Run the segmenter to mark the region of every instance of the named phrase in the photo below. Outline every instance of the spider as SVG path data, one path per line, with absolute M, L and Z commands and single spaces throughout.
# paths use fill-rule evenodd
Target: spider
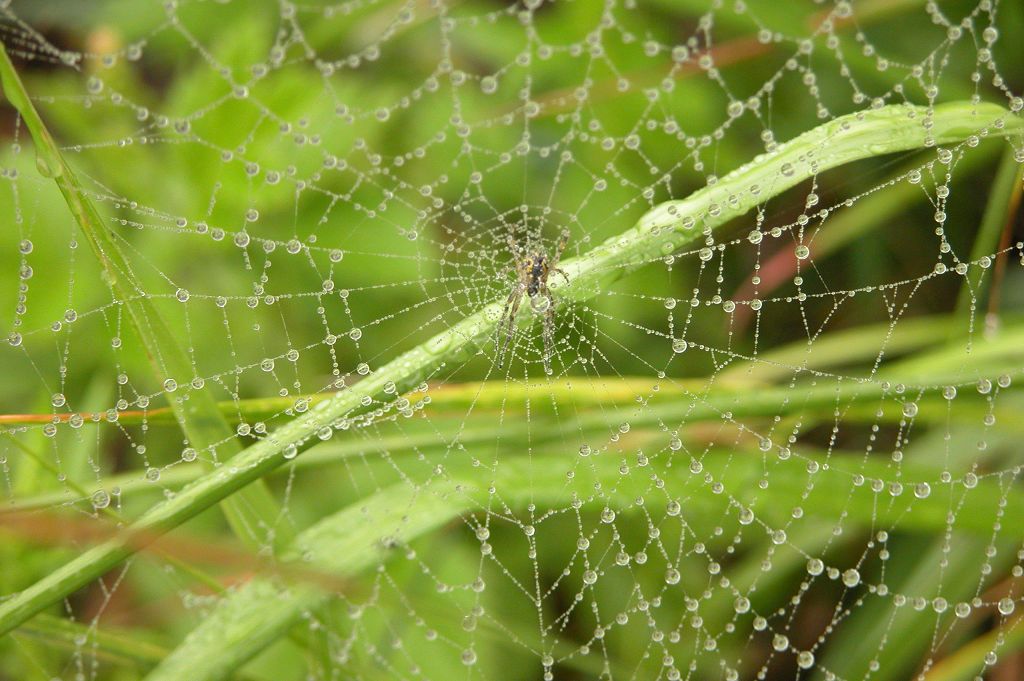
M 498 355 L 497 363 L 499 368 L 503 366 L 505 353 L 513 335 L 516 317 L 524 294 L 529 297 L 531 306 L 535 312 L 543 313 L 543 341 L 544 345 L 543 360 L 545 374 L 551 374 L 550 358 L 552 353 L 554 329 L 554 300 L 547 284 L 551 272 L 559 273 L 568 283 L 568 275 L 556 266 L 568 242 L 569 232 L 563 231 L 553 256 L 549 257 L 544 250 L 536 248 L 529 252 L 520 247 L 512 235 L 508 236 L 508 246 L 513 257 L 517 279 L 506 301 L 498 329 L 504 329 L 504 335 L 496 340 Z

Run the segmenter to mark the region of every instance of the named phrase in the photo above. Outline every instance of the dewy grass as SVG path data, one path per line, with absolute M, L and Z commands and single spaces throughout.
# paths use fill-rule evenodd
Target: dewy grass
M 561 263 L 569 282 L 552 285 L 558 301 L 585 301 L 629 272 L 672 253 L 719 226 L 805 180 L 844 163 L 907 150 L 961 142 L 969 138 L 1020 133 L 1024 124 L 995 104 L 954 103 L 929 109 L 910 106 L 891 106 L 832 120 L 763 155 L 686 199 L 660 204 L 641 218 L 636 225 L 585 254 Z M 232 458 L 229 463 L 204 475 L 173 497 L 154 505 L 126 531 L 127 537 L 102 544 L 77 557 L 28 588 L 0 604 L 0 633 L 11 631 L 39 611 L 85 585 L 126 559 L 139 547 L 131 536 L 151 538 L 163 534 L 249 485 L 317 441 L 315 433 L 358 411 L 365 396 L 384 402 L 416 385 L 439 367 L 488 344 L 501 313 L 501 301 L 494 301 L 433 338 L 381 367 L 355 385 L 318 404 Z M 16 107 L 25 112 L 32 108 L 6 58 L 2 70 L 5 89 Z M 99 217 L 80 191 L 73 191 L 73 210 L 97 221 Z M 43 151 L 44 166 L 64 189 L 72 189 L 52 165 L 54 156 Z M 35 141 L 56 149 L 47 133 Z M 189 375 L 174 375 L 181 387 L 185 391 Z M 194 418 L 217 418 L 208 412 L 195 414 Z
M 411 541 L 487 504 L 488 486 L 504 489 L 503 502 L 511 506 L 570 503 L 575 498 L 588 502 L 596 489 L 603 489 L 620 512 L 651 491 L 648 475 L 623 476 L 617 456 L 595 459 L 591 471 L 566 482 L 564 455 L 506 461 L 491 477 L 474 476 L 471 466 L 451 466 L 450 480 L 436 479 L 418 484 L 398 483 L 331 515 L 299 534 L 288 558 L 331 574 L 353 574 L 387 559 L 388 551 L 401 551 Z M 229 594 L 146 679 L 150 681 L 209 681 L 224 677 L 285 633 L 307 612 L 325 603 L 331 593 L 312 584 L 281 586 L 265 578 L 256 578 Z M 851 524 L 890 526 L 898 521 L 903 530 L 935 534 L 948 529 L 948 499 L 938 494 L 922 500 L 909 493 L 893 499 L 891 504 L 881 504 L 869 484 L 849 489 L 853 471 L 842 471 L 833 459 L 832 475 L 825 477 L 803 501 L 808 513 L 828 521 L 843 512 Z M 676 494 L 685 495 L 689 522 L 713 521 L 740 510 L 727 495 L 717 495 L 682 466 L 650 465 Z M 997 480 L 979 481 L 979 493 L 971 495 L 959 509 L 957 528 L 985 539 L 991 531 L 991 519 L 1003 502 L 1008 516 L 1024 512 L 1024 493 L 1006 495 Z M 772 527 L 784 522 L 794 500 L 806 494 L 806 472 L 794 466 L 774 470 L 774 481 L 758 500 L 757 517 Z M 704 457 L 705 468 L 727 489 L 756 489 L 764 467 L 759 457 L 718 450 Z M 890 472 L 888 462 L 877 460 L 857 461 L 857 472 L 871 480 L 881 480 Z M 910 464 L 903 467 L 908 480 L 937 476 L 937 469 Z M 828 457 L 807 457 L 827 465 Z M 1024 528 L 1016 528 L 1019 539 Z
M 1012 220 L 1020 200 L 1024 175 L 1024 165 L 1017 161 L 1013 148 L 1006 148 L 991 186 L 985 209 L 971 253 L 972 260 L 976 260 L 998 251 L 1004 234 L 1013 230 Z M 985 270 L 979 269 L 968 275 L 961 289 L 954 315 L 958 323 L 952 324 L 951 328 L 969 328 L 972 321 L 985 320 L 985 315 L 980 313 L 986 299 L 985 293 L 989 286 L 989 278 L 983 276 Z
M 74 172 L 64 160 L 55 142 L 34 107 L 4 47 L 0 44 L 0 80 L 4 94 L 19 113 L 34 142 L 39 173 L 55 181 L 82 232 L 102 266 L 105 279 L 112 292 L 128 312 L 127 318 L 142 342 L 157 380 L 166 390 L 170 407 L 190 446 L 199 451 L 215 451 L 219 457 L 229 459 L 241 450 L 241 446 L 217 407 L 216 400 L 208 388 L 190 386 L 187 399 L 178 398 L 178 387 L 188 385 L 194 373 L 192 362 L 152 302 L 145 296 L 120 248 Z M 268 488 L 259 481 L 235 498 L 224 498 L 222 506 L 231 527 L 239 538 L 255 550 L 268 542 L 265 538 L 272 529 L 278 541 L 286 542 L 289 538 L 287 528 L 278 528 L 281 512 Z

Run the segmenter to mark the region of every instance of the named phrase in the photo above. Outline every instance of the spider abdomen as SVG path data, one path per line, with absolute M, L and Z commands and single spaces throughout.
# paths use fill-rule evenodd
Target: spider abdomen
M 544 280 L 545 270 L 545 261 L 543 257 L 538 257 L 530 261 L 529 273 L 527 287 L 527 294 L 532 297 L 538 295 L 541 284 Z

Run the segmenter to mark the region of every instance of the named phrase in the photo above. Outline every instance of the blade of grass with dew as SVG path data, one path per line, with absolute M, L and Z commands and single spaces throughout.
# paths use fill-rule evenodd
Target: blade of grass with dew
M 49 648 L 68 651 L 81 651 L 84 641 L 90 653 L 100 659 L 147 670 L 155 666 L 170 652 L 163 647 L 122 632 L 100 631 L 95 628 L 52 615 L 42 614 L 19 630 L 16 636 L 29 637 L 44 644 Z
M 929 608 L 934 606 L 936 596 L 945 598 L 949 606 L 941 613 L 934 613 L 933 626 L 923 626 L 921 615 L 911 604 L 895 609 L 889 599 L 868 599 L 846 621 L 829 646 L 822 665 L 842 678 L 863 678 L 867 675 L 879 681 L 901 681 L 912 677 L 931 655 L 933 642 L 957 621 L 952 609 L 955 603 L 970 600 L 976 593 L 984 577 L 978 569 L 977 561 L 990 541 L 979 537 L 954 537 L 918 546 L 912 544 L 894 547 L 892 554 L 905 556 L 909 563 L 902 566 L 888 565 L 886 581 L 891 592 L 926 598 Z M 997 555 L 990 560 L 993 572 L 998 574 L 1009 566 L 1014 556 L 1011 541 L 996 541 Z M 881 646 L 881 640 L 900 641 L 899 645 Z M 878 670 L 869 670 L 874 663 L 878 664 Z M 940 572 L 938 565 L 946 565 Z
M 992 543 L 998 549 L 992 563 L 991 574 L 1002 574 L 1014 557 L 1012 547 L 1015 537 L 1004 522 L 1001 530 L 993 535 L 994 530 L 971 537 L 963 533 L 943 532 L 934 537 L 892 537 L 899 544 L 888 549 L 895 558 L 885 563 L 885 581 L 891 592 L 913 597 L 921 596 L 931 600 L 940 595 L 948 601 L 946 613 L 936 613 L 935 618 L 945 618 L 945 627 L 956 621 L 952 611 L 957 601 L 970 601 L 984 586 L 986 575 L 978 565 L 977 556 L 985 553 L 986 544 Z M 867 668 L 877 649 L 880 668 L 872 677 L 892 681 L 906 678 L 923 665 L 922 655 L 931 648 L 931 638 L 938 629 L 921 625 L 920 617 L 906 616 L 914 608 L 909 604 L 900 611 L 884 600 L 871 599 L 850 615 L 842 630 L 829 647 L 825 661 L 828 668 L 853 678 L 868 672 Z M 990 446 L 980 452 L 973 447 L 979 435 L 971 430 L 959 429 L 948 436 L 938 434 L 915 441 L 908 449 L 904 461 L 932 461 L 949 470 L 968 470 L 977 465 L 985 469 L 988 461 L 997 456 L 996 447 Z M 949 453 L 940 462 L 934 455 L 940 436 Z M 876 648 L 882 637 L 901 641 L 901 645 Z M 956 508 L 960 495 L 944 495 L 950 508 Z M 957 509 L 957 521 L 961 520 L 967 508 Z M 990 528 L 999 514 L 987 517 Z
M 1021 617 L 1004 619 L 998 628 L 974 639 L 950 655 L 942 659 L 923 676 L 924 681 L 972 681 L 982 676 L 984 672 L 993 665 L 986 659 L 993 650 L 997 656 L 1008 656 L 1024 649 L 1024 622 Z
M 558 455 L 530 460 L 519 459 L 505 462 L 491 479 L 480 479 L 471 466 L 447 471 L 451 479 L 431 479 L 418 486 L 404 481 L 359 501 L 302 532 L 283 558 L 301 561 L 327 573 L 348 576 L 385 561 L 400 548 L 473 510 L 486 509 L 489 485 L 508 491 L 501 500 L 514 509 L 530 503 L 561 506 L 592 497 L 594 489 L 612 490 L 605 500 L 614 511 L 628 512 L 639 497 L 652 491 L 649 476 L 622 475 L 620 457 L 610 455 L 594 459 L 591 470 L 580 469 L 568 482 L 564 473 L 573 465 Z M 832 519 L 844 512 L 849 523 L 933 533 L 948 530 L 949 499 L 937 491 L 921 500 L 908 492 L 893 498 L 886 488 L 876 493 L 869 485 L 853 486 L 850 481 L 856 473 L 870 480 L 887 480 L 893 475 L 888 461 L 856 458 L 849 471 L 835 458 L 821 458 L 818 464 L 829 463 L 830 475 L 816 479 L 808 493 L 808 473 L 802 461 L 774 464 L 774 484 L 762 491 L 756 484 L 765 467 L 761 455 L 718 452 L 704 459 L 704 468 L 728 489 L 744 490 L 759 497 L 756 512 L 762 522 L 785 523 L 793 500 L 800 497 L 809 517 Z M 228 596 L 146 679 L 156 681 L 187 678 L 193 681 L 220 679 L 280 637 L 307 611 L 324 603 L 331 596 L 312 584 L 277 585 L 255 579 Z M 1003 490 L 998 482 L 983 478 L 963 499 L 955 530 L 986 536 L 991 532 L 991 519 L 1004 502 L 1006 516 L 1024 512 L 1024 490 Z M 701 476 L 692 476 L 684 466 L 660 467 L 652 459 L 652 472 L 669 481 L 684 505 L 684 516 L 706 510 L 713 517 L 736 511 L 735 502 L 713 492 Z M 905 487 L 918 479 L 937 480 L 935 469 L 907 463 L 903 468 Z M 1008 529 L 1023 538 L 1024 526 Z M 959 490 L 959 483 L 950 483 L 949 488 Z
M 918 155 L 911 162 L 902 166 L 872 189 L 867 195 L 857 198 L 851 207 L 831 213 L 826 224 L 809 231 L 807 242 L 816 264 L 821 264 L 826 257 L 888 224 L 911 204 L 925 196 L 920 186 L 907 181 L 911 172 L 922 168 L 927 163 Z M 733 297 L 737 299 L 750 299 L 757 290 L 763 297 L 794 278 L 797 261 L 791 247 L 783 247 L 767 257 L 759 270 L 760 282 L 756 287 L 748 281 Z M 999 149 L 997 145 L 980 145 L 966 154 L 955 167 L 960 178 L 968 177 L 984 166 Z M 740 308 L 744 316 L 749 316 L 750 309 Z
M 718 374 L 714 384 L 748 388 L 791 377 L 793 373 L 809 370 L 823 371 L 833 367 L 853 365 L 875 359 L 878 353 L 875 345 L 893 330 L 891 322 L 839 330 L 819 336 L 814 342 L 813 362 L 808 361 L 808 343 L 800 341 L 761 353 L 755 358 L 731 365 Z M 886 346 L 886 356 L 904 355 L 944 342 L 944 333 L 950 323 L 947 315 L 902 319 Z M 218 402 L 217 407 L 229 424 L 241 418 L 249 422 L 264 420 L 278 416 L 301 400 L 310 405 L 330 399 L 331 393 L 316 393 L 285 398 L 277 397 L 254 398 Z M 441 385 L 431 389 L 432 410 L 461 410 L 473 403 L 481 384 L 476 382 Z M 143 410 L 126 410 L 118 413 L 118 422 L 123 425 L 137 425 L 144 422 L 150 426 L 177 424 L 172 410 L 166 406 Z M 577 385 L 563 390 L 559 384 L 544 387 L 559 393 L 572 393 L 573 402 L 586 406 L 601 406 L 610 398 L 606 380 L 602 382 L 600 390 L 579 390 Z M 0 414 L 0 425 L 31 425 L 70 420 L 75 412 L 54 415 L 53 413 Z M 611 398 L 628 400 L 647 391 L 651 378 L 617 379 L 612 389 Z M 1022 321 L 1011 317 L 1004 320 L 1007 331 L 1016 327 Z M 413 404 L 422 398 L 423 394 L 416 392 L 405 395 Z M 89 427 L 92 413 L 78 413 Z M 678 380 L 698 387 L 705 382 Z M 177 466 L 164 472 L 170 475 Z
M 559 305 L 592 297 L 629 272 L 662 259 L 702 236 L 698 221 L 711 230 L 813 176 L 851 161 L 940 144 L 955 144 L 980 136 L 1016 135 L 1024 131 L 1024 121 L 997 105 L 958 102 L 931 108 L 896 105 L 840 117 L 816 127 L 724 176 L 720 181 L 683 199 L 663 202 L 640 218 L 635 226 L 603 242 L 585 254 L 562 262 L 566 282 L 555 281 L 551 288 Z M 209 472 L 172 498 L 152 506 L 127 532 L 126 540 L 113 540 L 86 552 L 0 604 L 0 635 L 14 629 L 35 613 L 97 578 L 132 554 L 138 545 L 127 539 L 159 536 L 252 483 L 318 441 L 315 434 L 358 411 L 364 396 L 384 405 L 425 379 L 440 366 L 479 351 L 491 338 L 502 315 L 502 301 L 496 300 L 376 370 L 355 385 L 310 408 L 234 457 L 231 464 Z M 536 314 L 527 308 L 522 316 L 522 324 L 536 322 Z M 17 105 L 30 108 L 26 96 L 16 94 Z M 4 85 L 16 74 L 7 68 Z
M 51 615 L 42 614 L 33 621 L 20 629 L 16 636 L 29 638 L 42 643 L 46 648 L 71 652 L 81 651 L 83 639 L 90 655 L 98 659 L 144 671 L 155 667 L 170 651 L 166 648 L 126 632 L 116 631 L 101 631 L 96 628 Z M 248 681 L 256 677 L 237 673 L 235 677 L 241 681 Z
M 984 257 L 991 257 L 998 249 L 1004 231 L 1011 227 L 1015 207 L 1019 205 L 1024 177 L 1024 164 L 1016 160 L 1014 150 L 1008 146 L 1004 152 L 994 179 L 979 229 L 971 251 L 971 262 L 977 263 Z M 974 264 L 967 273 L 960 291 L 951 326 L 953 336 L 962 335 L 968 330 L 977 331 L 978 313 L 978 303 L 984 300 L 988 282 L 986 274 L 991 269 Z
M 603 382 L 599 391 L 582 378 L 566 380 L 544 387 L 559 404 L 574 403 L 582 413 L 570 426 L 583 433 L 598 432 L 627 415 L 635 427 L 685 420 L 687 426 L 707 421 L 720 422 L 724 412 L 731 411 L 734 419 L 796 415 L 818 412 L 830 419 L 837 404 L 843 404 L 847 421 L 862 418 L 871 421 L 904 418 L 896 412 L 877 414 L 879 400 L 886 396 L 880 380 L 915 387 L 921 378 L 926 386 L 970 383 L 985 374 L 981 370 L 1009 366 L 1024 360 L 1024 326 L 1003 328 L 995 338 L 978 341 L 967 365 L 958 346 L 941 346 L 921 356 L 886 366 L 877 376 L 879 383 L 845 380 L 840 383 L 800 387 L 797 401 L 791 388 L 763 387 L 751 393 L 747 386 L 726 380 L 709 387 L 705 380 L 673 379 L 659 382 L 659 392 L 643 413 L 633 414 L 636 394 L 646 394 L 653 382 L 648 378 L 629 378 Z M 500 407 L 509 410 L 522 409 L 531 392 L 540 387 L 523 383 L 471 382 L 440 387 L 432 393 L 431 408 L 435 418 L 449 411 L 461 420 L 470 404 L 485 423 L 477 426 L 471 417 L 458 438 L 464 446 L 493 440 L 494 433 L 488 410 Z M 435 427 L 422 432 L 382 436 L 369 439 L 352 438 L 320 444 L 291 464 L 300 469 L 327 465 L 370 452 L 402 452 L 450 446 Z M 994 406 L 971 392 L 958 398 L 956 411 L 930 408 L 945 403 L 940 395 L 927 395 L 917 402 L 921 406 L 916 421 L 926 421 L 932 416 L 942 422 L 978 422 L 990 412 L 1011 432 L 1017 432 L 1024 424 L 1013 417 L 1018 405 L 1003 400 Z M 88 501 L 88 497 L 70 498 L 65 490 L 27 496 L 0 508 L 0 515 Z M 508 425 L 503 433 L 509 439 L 531 430 L 536 441 L 543 442 L 550 402 L 536 402 L 533 406 L 533 425 Z M 200 464 L 181 463 L 166 470 L 161 477 L 162 486 L 175 489 L 200 478 L 205 470 Z M 124 496 L 139 491 L 160 492 L 138 472 L 109 477 L 107 487 L 120 487 Z M 930 319 L 921 328 L 920 341 L 934 337 L 940 327 Z M 841 331 L 837 350 L 860 333 Z M 800 352 L 794 347 L 792 357 L 786 349 L 777 354 L 781 364 Z M 940 365 L 949 373 L 938 372 Z
M 77 177 L 61 155 L 59 149 L 35 108 L 4 47 L 0 44 L 0 81 L 4 94 L 20 115 L 35 144 L 39 174 L 53 179 L 102 267 L 106 283 L 120 304 L 125 306 L 133 328 L 142 342 L 159 383 L 164 386 L 174 415 L 192 447 L 200 451 L 217 451 L 220 458 L 229 459 L 240 451 L 241 447 L 233 432 L 222 417 L 211 392 L 204 388 L 191 389 L 187 399 L 175 397 L 168 381 L 183 385 L 192 380 L 194 366 L 152 302 L 145 296 L 120 248 Z M 222 505 L 227 519 L 239 538 L 256 549 L 264 543 L 263 535 L 272 534 L 285 543 L 290 537 L 288 528 L 280 525 L 281 512 L 268 488 L 261 482 L 239 493 L 237 497 L 226 497 Z
M 819 412 L 822 418 L 833 418 L 837 399 L 844 404 L 844 419 L 849 422 L 861 419 L 872 422 L 903 419 L 902 413 L 888 412 L 878 417 L 878 401 L 883 395 L 881 388 L 859 391 L 825 386 L 801 391 L 802 401 L 793 401 L 791 389 L 767 389 L 759 391 L 761 397 L 756 403 L 738 400 L 743 393 L 715 391 L 699 399 L 699 409 L 694 406 L 694 398 L 676 399 L 658 404 L 658 410 L 640 413 L 609 411 L 597 415 L 590 413 L 570 425 L 585 437 L 592 432 L 596 438 L 607 431 L 607 423 L 628 416 L 635 428 L 654 426 L 673 418 L 678 421 L 684 413 L 687 425 L 721 421 L 721 414 L 726 410 L 731 411 L 734 419 L 762 416 L 768 417 Z M 432 428 L 419 433 L 384 436 L 367 440 L 352 438 L 346 441 L 319 444 L 292 463 L 295 471 L 333 465 L 350 458 L 373 453 L 399 454 L 448 448 L 451 443 Z M 1024 433 L 1024 424 L 1013 418 L 1019 407 L 1004 400 L 993 406 L 981 399 L 969 404 L 961 397 L 955 412 L 948 415 L 944 409 L 934 410 L 946 402 L 940 397 L 928 397 L 917 401 L 921 408 L 916 420 L 922 422 L 933 418 L 940 423 L 963 422 L 979 423 L 984 415 L 992 413 L 1010 433 Z M 200 478 L 206 472 L 201 464 L 190 463 L 175 465 L 162 473 L 160 487 L 156 487 L 142 475 L 135 473 L 108 476 L 106 488 L 120 488 L 123 500 L 142 493 L 158 495 L 165 489 L 176 490 Z M 89 495 L 69 496 L 68 491 L 52 491 L 24 497 L 0 508 L 0 516 L 89 502 Z M 464 447 L 494 440 L 493 420 L 488 415 L 480 415 L 481 426 L 471 419 L 460 434 L 459 441 Z M 544 436 L 549 423 L 536 413 L 531 426 L 533 442 L 540 443 L 560 437 L 558 432 Z M 502 435 L 513 439 L 528 429 L 508 426 Z M 662 389 L 662 396 L 670 395 L 668 390 Z

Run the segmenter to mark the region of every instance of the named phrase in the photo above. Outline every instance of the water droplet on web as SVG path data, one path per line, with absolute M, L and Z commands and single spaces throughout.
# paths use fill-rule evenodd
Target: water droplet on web
M 107 508 L 110 504 L 111 501 L 109 493 L 105 490 L 100 489 L 94 492 L 91 497 L 91 501 L 93 508 L 97 510 Z
M 542 295 L 530 296 L 530 305 L 534 312 L 539 313 L 545 313 L 550 307 L 550 299 L 546 296 Z
M 842 583 L 848 587 L 855 587 L 860 584 L 860 575 L 859 571 L 851 567 L 842 573 Z

